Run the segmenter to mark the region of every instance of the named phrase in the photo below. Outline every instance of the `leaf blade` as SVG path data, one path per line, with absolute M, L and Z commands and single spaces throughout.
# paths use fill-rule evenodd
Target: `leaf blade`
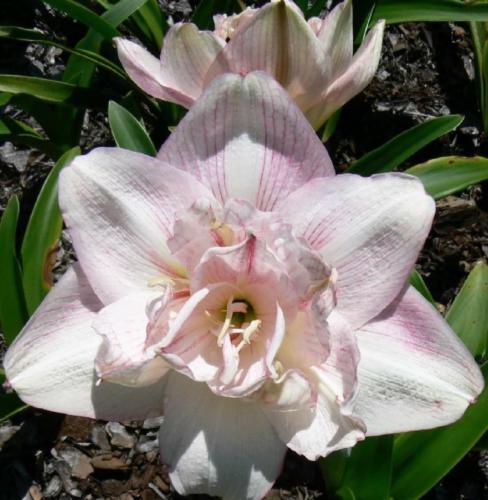
M 442 157 L 434 159 L 407 169 L 405 173 L 416 176 L 422 181 L 426 190 L 434 199 L 438 199 L 462 190 L 473 184 L 484 181 L 488 179 L 488 159 L 483 157 L 469 157 L 452 156 L 450 157 Z
M 28 310 L 31 315 L 51 288 L 49 280 L 50 272 L 50 262 L 62 229 L 62 219 L 58 204 L 57 193 L 57 182 L 60 171 L 76 156 L 81 152 L 79 147 L 75 147 L 66 152 L 57 162 L 46 179 L 36 202 L 27 226 L 21 249 L 23 268 L 23 286 Z
M 465 414 L 461 419 L 447 427 L 399 435 L 395 440 L 393 451 L 393 481 L 391 491 L 392 497 L 397 499 L 410 498 L 419 498 L 430 490 L 444 475 L 448 473 L 477 442 L 488 429 L 488 420 L 486 416 L 488 412 L 488 391 L 485 389 L 479 398 L 477 403 L 468 408 Z M 485 363 L 482 368 L 485 384 L 488 380 L 488 363 Z
M 375 21 L 379 19 L 385 19 L 387 23 L 396 23 L 420 21 L 488 21 L 488 4 L 479 2 L 465 2 L 458 0 L 377 0 L 376 7 L 373 17 Z
M 0 320 L 7 345 L 13 341 L 24 325 L 28 318 L 27 310 L 22 289 L 22 275 L 20 266 L 17 258 L 16 245 L 16 231 L 18 218 L 20 209 L 18 200 L 15 195 L 9 201 L 0 221 L 0 266 L 2 277 L 2 284 L 0 287 Z
M 422 277 L 418 272 L 419 271 L 414 270 L 411 274 L 409 280 L 410 284 L 416 288 L 429 302 L 435 306 L 435 302 L 433 298 L 431 293 Z
M 375 173 L 391 171 L 415 153 L 436 139 L 453 130 L 463 121 L 463 117 L 459 115 L 450 115 L 432 119 L 415 126 L 394 137 L 378 148 L 368 153 L 354 163 L 348 168 L 347 172 L 363 175 L 370 175 Z
M 84 24 L 99 34 L 106 39 L 111 39 L 114 37 L 119 36 L 119 32 L 108 22 L 103 17 L 98 15 L 94 12 L 83 5 L 73 0 L 42 0 L 52 7 L 65 13 L 74 19 Z
M 152 156 L 156 156 L 157 152 L 155 147 L 142 125 L 127 109 L 111 100 L 108 107 L 108 117 L 111 130 L 116 143 L 120 147 Z
M 480 260 L 476 265 L 469 275 L 448 311 L 446 315 L 446 319 L 474 356 L 486 357 L 487 352 L 488 334 L 488 265 Z

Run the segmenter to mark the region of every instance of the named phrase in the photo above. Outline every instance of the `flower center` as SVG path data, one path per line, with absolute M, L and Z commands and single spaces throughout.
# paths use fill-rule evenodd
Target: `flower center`
M 220 348 L 223 344 L 227 334 L 236 347 L 238 352 L 247 344 L 250 344 L 254 335 L 259 331 L 262 321 L 256 318 L 252 305 L 245 300 L 240 299 L 235 300 L 233 296 L 230 296 L 224 309 L 213 311 L 205 311 L 206 315 L 217 328 L 213 331 L 217 337 L 217 344 Z

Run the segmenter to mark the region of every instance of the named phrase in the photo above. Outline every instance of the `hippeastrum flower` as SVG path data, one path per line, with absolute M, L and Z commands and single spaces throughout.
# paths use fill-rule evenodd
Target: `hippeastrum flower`
M 352 0 L 346 0 L 333 9 L 325 19 L 311 18 L 307 22 L 299 8 L 291 0 L 274 0 L 260 9 L 249 8 L 237 15 L 230 16 L 220 15 L 214 17 L 215 32 L 201 31 L 192 23 L 178 23 L 168 31 L 159 60 L 136 43 L 120 38 L 115 38 L 121 63 L 132 80 L 147 93 L 157 98 L 177 103 L 189 109 L 215 77 L 229 72 L 243 75 L 256 70 L 265 71 L 276 79 L 289 93 L 314 127 L 319 128 L 331 114 L 364 89 L 374 76 L 379 63 L 385 22 L 380 21 L 372 28 L 357 52 L 353 56 Z
M 262 498 L 279 473 L 287 447 L 312 460 L 372 435 L 430 428 L 457 420 L 482 390 L 483 380 L 470 354 L 436 310 L 406 282 L 433 220 L 434 203 L 416 178 L 401 174 L 384 174 L 365 178 L 347 174 L 335 176 L 328 154 L 299 109 L 276 82 L 262 72 L 244 76 L 228 74 L 214 81 L 160 150 L 157 159 L 117 148 L 100 148 L 77 158 L 60 174 L 59 202 L 79 260 L 53 288 L 5 356 L 5 367 L 9 383 L 30 405 L 58 412 L 114 420 L 139 419 L 165 413 L 160 433 L 161 459 L 168 465 L 173 486 L 182 494 L 201 492 L 232 498 Z

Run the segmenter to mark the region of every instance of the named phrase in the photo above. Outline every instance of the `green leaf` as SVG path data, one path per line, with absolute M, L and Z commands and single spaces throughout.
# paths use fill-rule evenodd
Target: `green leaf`
M 236 3 L 242 6 L 241 2 L 233 0 L 200 0 L 192 15 L 192 22 L 198 26 L 202 30 L 209 29 L 213 29 L 213 16 L 216 12 L 227 13 L 232 10 Z
M 467 157 L 451 156 L 437 158 L 410 168 L 404 172 L 418 177 L 422 181 L 427 192 L 436 199 L 441 198 L 453 193 L 463 190 L 471 185 L 488 179 L 488 159 L 483 157 Z
M 95 65 L 91 62 L 78 56 L 73 54 L 68 60 L 63 76 L 63 81 L 85 87 L 91 86 L 95 70 Z M 124 21 L 148 0 L 121 0 L 106 11 L 101 17 L 112 26 L 115 27 Z M 84 118 L 85 110 L 68 110 L 63 113 L 59 113 L 58 122 L 71 124 L 70 137 L 74 139 L 66 143 L 72 146 L 79 143 L 79 139 Z M 99 53 L 101 49 L 103 41 L 103 37 L 93 30 L 89 30 L 86 36 L 76 45 L 76 49 L 80 51 L 88 51 L 91 53 Z
M 388 500 L 391 480 L 393 436 L 388 436 L 371 437 L 355 445 L 348 455 L 341 450 L 321 460 L 321 466 L 326 482 L 333 490 L 335 495 L 344 500 L 353 498 L 357 500 Z
M 10 75 L 0 74 L 0 91 L 7 92 L 14 94 L 27 94 L 38 99 L 49 102 L 68 104 L 77 104 L 85 107 L 94 106 L 99 106 L 104 101 L 96 93 L 69 83 L 47 79 L 35 77 L 16 75 Z
M 63 77 L 63 81 L 71 83 L 75 83 L 83 87 L 89 87 L 92 80 L 95 65 L 75 55 L 69 58 Z M 109 8 L 101 17 L 114 28 L 123 22 L 142 6 L 148 0 L 121 0 L 116 4 Z M 95 31 L 89 30 L 87 34 L 76 46 L 76 50 L 87 51 L 91 53 L 99 53 L 104 38 Z
M 488 21 L 488 4 L 474 1 L 450 0 L 377 0 L 376 7 L 373 17 L 374 20 L 385 19 L 387 23 L 398 23 L 420 21 Z
M 42 0 L 54 8 L 67 14 L 72 18 L 84 24 L 105 38 L 110 39 L 120 35 L 118 31 L 105 19 L 81 4 L 72 0 Z
M 355 173 L 363 175 L 370 175 L 375 173 L 392 171 L 408 158 L 431 142 L 454 129 L 463 121 L 463 117 L 459 115 L 450 115 L 432 119 L 411 128 L 403 132 L 376 149 L 368 153 L 351 165 L 347 171 L 350 173 Z
M 191 19 L 193 23 L 197 25 L 201 29 L 208 29 L 212 27 L 213 19 L 213 14 L 216 9 L 215 0 L 200 0 L 192 15 Z
M 32 135 L 42 139 L 42 135 L 37 132 L 33 127 L 18 120 L 13 119 L 6 115 L 0 118 L 0 137 L 3 137 L 7 135 L 19 134 L 23 133 Z
M 2 283 L 0 287 L 0 322 L 2 327 L 5 340 L 7 345 L 11 343 L 22 328 L 28 318 L 22 287 L 22 279 L 21 270 L 17 259 L 16 244 L 16 233 L 19 210 L 19 203 L 17 197 L 13 196 L 9 201 L 0 221 L 0 267 L 2 279 Z
M 485 433 L 476 444 L 476 449 L 484 450 L 488 450 L 488 433 Z
M 52 157 L 58 157 L 61 152 L 59 148 L 50 141 L 46 139 L 30 126 L 24 123 L 4 115 L 0 120 L 0 141 L 9 141 L 26 145 L 44 152 Z
M 470 273 L 463 286 L 449 309 L 447 313 L 446 318 L 450 325 L 463 341 L 473 355 L 485 358 L 487 354 L 488 332 L 488 264 L 479 261 Z
M 307 10 L 306 17 L 308 18 L 316 16 L 319 16 L 321 12 L 324 8 L 327 2 L 326 0 L 315 0 L 311 7 Z
M 22 245 L 23 284 L 28 312 L 32 314 L 51 288 L 51 272 L 53 261 L 56 255 L 57 245 L 61 232 L 63 223 L 58 204 L 57 189 L 57 182 L 60 171 L 75 157 L 81 153 L 79 148 L 75 147 L 65 153 L 58 161 L 49 174 L 38 197 L 28 223 Z
M 54 41 L 53 39 L 37 31 L 14 26 L 0 26 L 0 38 L 7 38 L 21 41 L 32 42 L 55 46 L 65 51 L 76 55 L 101 67 L 124 79 L 127 79 L 126 74 L 116 65 L 109 60 L 94 52 L 82 49 L 72 49 Z
M 13 96 L 11 100 L 11 104 L 25 111 L 34 117 L 50 140 L 56 149 L 62 153 L 71 147 L 72 144 L 78 142 L 77 136 L 71 122 L 62 121 L 63 111 L 75 109 L 68 105 L 41 100 L 28 94 L 19 93 Z M 65 123 L 67 126 L 60 127 L 58 123 Z M 54 159 L 58 158 L 60 154 L 55 154 Z
M 341 109 L 336 110 L 329 118 L 325 124 L 322 134 L 321 139 L 323 143 L 326 143 L 335 132 L 341 115 Z
M 432 430 L 402 434 L 395 439 L 393 451 L 393 479 L 391 491 L 391 496 L 398 500 L 420 498 L 425 494 L 460 461 L 467 452 L 472 448 L 488 429 L 488 391 L 485 389 L 475 404 L 469 407 L 462 418 L 449 426 Z M 488 380 L 488 363 L 485 363 L 482 368 L 485 384 Z
M 296 5 L 302 10 L 302 12 L 306 13 L 308 9 L 308 0 L 295 0 Z
M 488 23 L 480 22 L 470 22 L 476 63 L 476 71 L 477 75 L 480 106 L 482 114 L 484 131 L 488 134 L 488 111 L 487 107 L 488 101 L 488 40 Z
M 158 50 L 161 50 L 163 42 L 163 38 L 165 33 L 169 28 L 165 18 L 162 13 L 156 0 L 148 0 L 143 6 L 142 5 L 133 16 L 139 15 L 142 21 L 146 25 L 148 30 L 151 35 L 152 39 Z
M 386 436 L 370 437 L 364 441 L 359 443 L 352 448 L 344 476 L 342 488 L 352 491 L 356 500 L 387 500 L 389 496 L 392 468 L 392 458 L 393 436 L 387 434 Z
M 429 302 L 435 306 L 435 302 L 431 294 L 431 293 L 422 277 L 418 272 L 419 271 L 414 270 L 411 274 L 409 278 L 410 284 L 416 288 Z
M 15 393 L 7 393 L 2 387 L 6 380 L 3 370 L 0 370 L 0 423 L 12 417 L 16 414 L 28 408 L 18 397 Z
M 111 130 L 116 143 L 120 147 L 152 156 L 156 156 L 157 152 L 155 147 L 141 123 L 125 108 L 111 100 L 108 107 L 108 117 Z
M 0 107 L 2 107 L 9 103 L 12 97 L 12 94 L 4 92 L 0 92 Z

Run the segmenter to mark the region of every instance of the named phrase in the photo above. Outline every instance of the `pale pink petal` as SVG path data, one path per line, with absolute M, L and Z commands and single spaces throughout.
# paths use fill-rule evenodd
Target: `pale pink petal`
M 305 312 L 300 312 L 296 317 L 292 323 L 287 325 L 287 331 L 284 339 L 278 354 L 278 358 L 285 370 L 292 369 L 299 369 L 305 372 L 312 366 L 319 366 L 325 362 L 329 354 L 328 330 L 322 328 L 318 328 L 311 313 Z
M 245 28 L 248 22 L 252 19 L 259 9 L 258 9 L 248 7 L 238 14 L 231 15 L 227 16 L 226 14 L 218 14 L 213 16 L 214 26 L 215 26 L 214 33 L 224 40 L 229 40 L 239 31 Z
M 299 313 L 293 323 L 287 327 L 287 332 L 277 356 L 284 369 L 298 369 L 313 379 L 319 378 L 322 384 L 327 385 L 338 403 L 349 403 L 355 393 L 357 384 L 357 366 L 359 362 L 359 352 L 354 335 L 350 326 L 340 315 L 334 312 L 326 318 L 320 318 L 320 312 L 313 310 Z M 313 367 L 313 374 L 308 373 Z
M 266 243 L 252 235 L 242 242 L 236 245 L 210 248 L 203 256 L 191 279 L 191 286 L 193 290 L 198 290 L 210 284 L 221 283 L 231 283 L 237 287 L 248 287 L 254 285 L 280 286 L 283 272 L 280 263 L 268 249 Z M 280 291 L 276 290 L 278 296 Z
M 307 20 L 308 25 L 314 33 L 316 35 L 317 35 L 322 25 L 324 20 L 318 17 L 312 17 Z
M 192 277 L 190 285 L 192 290 L 198 290 L 210 284 L 223 283 L 232 283 L 244 297 L 248 296 L 255 308 L 259 308 L 259 303 L 274 304 L 278 301 L 287 319 L 293 317 L 299 304 L 294 282 L 290 280 L 283 265 L 270 250 L 266 242 L 252 235 L 241 243 L 232 246 L 211 248 L 203 256 Z M 271 288 L 274 292 L 270 303 L 270 294 L 265 291 Z M 263 313 L 266 308 L 262 307 Z
M 167 98 L 189 108 L 201 94 L 204 88 L 204 80 L 206 73 L 225 44 L 220 38 L 210 31 L 199 31 L 195 24 L 185 23 L 178 23 L 169 30 L 164 40 L 161 56 L 161 78 L 167 87 L 174 89 L 186 97 L 186 101 Z
M 340 75 L 334 76 L 334 79 L 322 94 L 319 101 L 317 101 L 311 106 L 303 111 L 310 122 L 315 129 L 319 128 L 334 112 L 359 93 L 369 84 L 376 72 L 380 60 L 384 28 L 384 21 L 379 21 L 369 32 L 359 49 L 354 55 L 352 60 L 345 70 Z
M 313 248 L 321 254 L 325 262 L 337 269 L 337 311 L 347 319 L 354 328 L 359 327 L 380 313 L 394 298 L 401 291 L 429 231 L 435 210 L 434 201 L 426 194 L 421 182 L 410 176 L 395 173 L 378 175 L 367 178 L 346 174 L 332 178 L 315 180 L 295 192 L 282 202 L 280 210 L 284 218 L 291 222 L 298 236 L 303 236 Z
M 124 420 L 139 419 L 162 414 L 164 379 L 152 385 L 136 388 L 130 388 L 110 383 L 97 384 L 97 376 L 95 372 L 95 360 L 102 343 L 102 337 L 95 333 L 91 325 L 102 305 L 90 287 L 79 266 L 75 264 L 54 287 L 9 349 L 5 357 L 4 364 L 8 381 L 26 403 L 39 408 L 69 414 L 109 420 Z
M 211 247 L 224 245 L 226 242 L 221 240 L 218 230 L 214 230 L 218 216 L 213 208 L 207 199 L 195 201 L 188 211 L 182 214 L 177 214 L 172 236 L 168 241 L 168 246 L 173 256 L 177 258 L 185 267 L 190 276 L 198 264 L 205 251 Z
M 266 415 L 280 437 L 285 442 L 289 448 L 311 460 L 316 460 L 333 452 L 340 449 L 352 447 L 359 441 L 364 439 L 365 428 L 360 421 L 343 412 L 341 408 L 336 402 L 332 393 L 328 393 L 326 389 L 320 388 L 318 392 L 317 401 L 313 408 L 306 407 L 295 411 L 281 411 L 263 406 Z
M 102 301 L 107 304 L 145 288 L 154 280 L 162 276 L 185 277 L 185 270 L 170 254 L 166 242 L 172 234 L 175 212 L 185 210 L 198 198 L 212 198 L 211 193 L 201 184 L 185 172 L 163 164 L 158 160 L 139 153 L 117 148 L 99 148 L 86 155 L 77 157 L 61 174 L 59 188 L 60 206 L 79 260 L 93 288 Z
M 352 411 L 356 387 L 356 372 L 359 359 L 359 353 L 351 327 L 344 320 L 334 313 L 325 320 L 321 320 L 311 313 L 302 312 L 298 316 L 294 323 L 288 327 L 286 336 L 276 358 L 284 369 L 297 369 L 305 375 L 316 393 L 315 405 L 306 405 L 291 411 L 272 404 L 263 404 L 266 414 L 280 436 L 292 450 L 313 460 L 339 449 L 353 446 L 357 441 L 363 439 L 365 428 L 361 420 L 353 415 Z
M 347 413 L 354 403 L 354 400 L 357 394 L 358 380 L 357 371 L 360 358 L 360 353 L 355 336 L 349 323 L 335 311 L 327 317 L 326 324 L 328 334 L 327 338 L 328 354 L 326 361 L 313 370 L 320 381 L 320 387 L 326 386 L 335 396 L 336 402 L 343 406 L 345 412 Z M 316 325 L 317 330 L 321 327 Z
M 448 424 L 460 418 L 469 404 L 473 403 L 483 388 L 483 378 L 479 369 L 465 346 L 431 304 L 426 301 L 417 291 L 410 287 L 396 304 L 392 305 L 379 316 L 356 332 L 361 358 L 358 371 L 359 391 L 354 411 L 364 420 L 369 435 L 393 433 L 432 428 Z
M 122 38 L 118 37 L 114 39 L 116 43 L 119 59 L 124 69 L 132 80 L 143 90 L 148 94 L 159 99 L 174 102 L 186 107 L 190 107 L 193 102 L 194 98 L 186 93 L 171 81 L 164 77 L 162 73 L 160 60 L 138 44 Z
M 327 287 L 332 289 L 333 271 L 323 261 L 319 254 L 311 250 L 306 243 L 297 238 L 294 234 L 293 227 L 271 212 L 262 212 L 256 209 L 249 203 L 243 200 L 231 199 L 225 203 L 223 222 L 230 228 L 235 243 L 241 242 L 247 239 L 249 234 L 253 234 L 258 242 L 257 249 L 254 253 L 254 259 L 259 262 L 265 263 L 269 262 L 268 266 L 274 267 L 274 274 L 278 277 L 281 273 L 287 276 L 288 288 L 284 293 L 289 298 L 298 297 L 302 306 L 311 299 L 316 292 Z M 278 297 L 282 296 L 284 292 L 279 292 Z M 224 253 L 229 250 L 220 250 Z
M 270 488 L 281 470 L 286 448 L 280 440 L 256 403 L 248 400 L 220 397 L 213 394 L 204 384 L 194 382 L 181 375 L 171 374 L 166 393 L 165 416 L 159 436 L 161 459 L 169 468 L 170 479 L 177 492 L 183 495 L 202 493 L 230 499 L 260 500 Z
M 317 394 L 314 386 L 305 375 L 298 370 L 292 369 L 286 371 L 279 379 L 267 381 L 258 393 L 259 397 L 262 401 L 265 408 L 271 411 L 293 411 L 302 410 L 305 408 L 313 408 L 317 401 Z
M 331 60 L 332 73 L 331 78 L 334 79 L 342 73 L 350 63 L 353 55 L 353 12 L 351 0 L 345 0 L 334 8 L 323 21 L 317 33 L 321 48 L 330 56 Z
M 209 382 L 217 376 L 223 363 L 222 352 L 217 342 L 217 336 L 213 333 L 211 320 L 205 312 L 222 309 L 234 290 L 230 285 L 224 284 L 215 286 L 204 288 L 193 294 L 183 305 L 170 325 L 169 329 L 157 346 L 162 356 L 172 367 L 197 381 Z
M 220 383 L 220 378 L 208 385 L 215 393 L 230 397 L 243 397 L 251 394 L 259 388 L 266 380 L 277 376 L 274 360 L 285 335 L 285 323 L 282 310 L 275 303 L 274 310 L 270 311 L 270 305 L 266 306 L 268 310 L 266 314 L 260 313 L 256 314 L 263 322 L 259 330 L 252 339 L 250 345 L 245 345 L 239 353 L 239 361 L 232 379 L 225 384 Z M 262 299 L 257 308 L 263 305 Z
M 235 34 L 219 54 L 207 73 L 206 80 L 207 84 L 221 74 L 231 72 L 243 75 L 257 70 L 266 72 L 281 84 L 302 109 L 306 109 L 313 103 L 329 82 L 331 65 L 328 54 L 321 49 L 319 41 L 299 10 L 293 2 L 282 1 L 270 3 L 261 8 L 244 27 Z
M 215 393 L 234 397 L 246 395 L 258 388 L 266 379 L 275 375 L 274 358 L 284 336 L 285 326 L 283 312 L 266 288 L 253 287 L 239 288 L 229 283 L 211 284 L 193 294 L 179 311 L 171 323 L 166 335 L 162 336 L 157 348 L 165 360 L 175 369 L 197 381 L 207 382 Z M 249 343 L 237 348 L 243 337 L 236 338 L 232 346 L 227 344 L 220 346 L 218 342 L 218 336 L 223 324 L 216 322 L 217 311 L 224 311 L 230 297 L 242 299 L 252 305 L 255 315 L 262 323 L 253 335 Z
M 195 104 L 160 150 L 158 157 L 166 162 L 190 173 L 211 189 L 217 199 L 221 202 L 233 197 L 247 200 L 260 210 L 272 210 L 278 201 L 312 178 L 333 175 L 334 170 L 325 148 L 292 100 L 276 82 L 264 74 L 254 73 L 244 77 L 237 75 L 226 75 L 216 80 Z
M 160 380 L 169 368 L 165 362 L 150 349 L 146 349 L 146 331 L 149 320 L 147 308 L 162 293 L 152 290 L 141 292 L 133 293 L 107 306 L 100 311 L 94 320 L 92 326 L 103 338 L 103 342 L 95 363 L 98 376 L 103 380 L 136 387 L 151 384 Z

